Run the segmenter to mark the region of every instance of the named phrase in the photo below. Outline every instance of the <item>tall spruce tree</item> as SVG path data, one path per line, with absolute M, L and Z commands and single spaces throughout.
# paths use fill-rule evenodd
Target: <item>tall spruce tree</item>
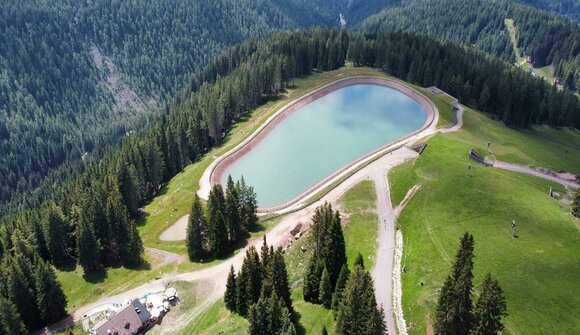
M 239 237 L 241 229 L 241 220 L 239 198 L 235 185 L 230 175 L 228 178 L 225 199 L 225 215 L 226 217 L 229 241 L 232 242 L 236 241 Z
M 13 262 L 10 267 L 6 271 L 7 289 L 9 300 L 13 303 L 22 319 L 23 322 L 27 329 L 38 329 L 42 323 L 40 316 L 40 311 L 36 303 L 34 280 L 34 276 L 27 277 L 20 266 Z
M 342 268 L 338 277 L 332 298 L 332 307 L 336 317 L 341 302 L 348 278 L 349 274 L 348 268 L 345 263 Z
M 85 216 L 81 215 L 81 216 L 77 223 L 76 238 L 77 236 L 77 252 L 78 260 L 85 273 L 93 272 L 102 268 L 100 253 L 101 249 L 91 222 L 85 219 Z
M 209 247 L 211 251 L 215 257 L 220 257 L 224 255 L 227 250 L 228 244 L 228 237 L 227 230 L 225 222 L 224 217 L 221 210 L 210 216 L 209 223 Z
M 286 307 L 283 299 L 279 298 L 275 292 L 271 292 L 270 296 L 261 296 L 257 303 L 251 306 L 248 317 L 249 325 L 248 333 L 251 335 L 295 335 L 296 331 L 295 327 L 290 318 L 290 312 Z
M 123 198 L 123 202 L 127 208 L 128 212 L 133 216 L 136 216 L 138 212 L 140 197 L 139 192 L 137 186 L 135 182 L 135 173 L 131 166 L 128 162 L 128 158 L 123 158 L 119 163 L 117 167 L 116 174 L 116 179 L 118 184 L 119 190 Z
M 474 312 L 474 324 L 472 334 L 479 335 L 493 335 L 500 334 L 504 328 L 502 321 L 504 317 L 508 315 L 507 311 L 507 307 L 504 294 L 497 280 L 488 272 L 484 279 L 480 296 L 476 304 Z
M 383 320 L 382 310 L 377 307 L 374 291 L 373 281 L 369 273 L 359 265 L 353 267 L 353 270 L 349 277 L 339 309 L 335 329 L 336 335 L 357 334 L 364 334 L 381 335 L 386 334 L 386 326 Z
M 36 266 L 35 271 L 36 302 L 42 319 L 46 324 L 50 324 L 60 320 L 66 316 L 66 309 L 67 301 L 54 272 L 50 266 L 40 259 Z
M 271 258 L 268 263 L 267 272 L 267 280 L 272 284 L 272 289 L 281 300 L 284 301 L 286 307 L 291 313 L 293 310 L 292 305 L 290 288 L 288 280 L 288 276 L 285 261 L 282 253 L 282 249 L 278 248 L 271 256 Z
M 45 210 L 43 222 L 43 231 L 47 249 L 54 265 L 65 265 L 70 259 L 68 249 L 70 244 L 69 227 L 59 206 L 58 207 L 53 201 Z
M 309 263 L 307 271 L 304 280 L 304 287 L 303 292 L 304 300 L 310 302 L 314 303 L 318 303 L 320 283 L 321 276 L 324 268 L 324 263 L 313 256 Z
M 325 264 L 329 277 L 332 289 L 336 284 L 336 282 L 342 268 L 347 263 L 345 242 L 340 219 L 339 212 L 336 210 L 327 230 L 326 235 L 323 239 L 323 247 L 321 256 Z
M 237 292 L 236 281 L 236 277 L 233 266 L 231 266 L 230 271 L 228 275 L 224 297 L 225 304 L 227 309 L 233 312 L 237 312 L 237 306 L 236 302 Z
M 0 333 L 8 335 L 24 335 L 28 334 L 28 331 L 23 323 L 19 314 L 16 308 L 12 302 L 0 295 Z
M 253 187 L 246 185 L 243 175 L 240 180 L 236 184 L 236 188 L 240 203 L 240 218 L 241 216 L 240 224 L 244 231 L 249 231 L 253 229 L 257 226 L 258 222 L 258 218 L 256 214 L 257 206 L 257 197 Z
M 267 243 L 266 236 L 264 235 L 263 239 L 263 243 L 261 247 L 260 255 L 263 269 L 267 269 L 268 267 L 269 262 L 270 258 L 273 256 L 273 250 L 269 247 Z
M 202 207 L 201 202 L 197 194 L 195 193 L 186 233 L 188 254 L 190 261 L 199 260 L 204 254 L 204 243 L 206 224 L 205 216 Z
M 319 289 L 319 295 L 318 300 L 325 308 L 330 309 L 332 301 L 332 288 L 329 274 L 326 268 L 324 268 L 321 277 Z
M 473 322 L 471 293 L 473 286 L 473 261 L 474 241 L 472 235 L 466 233 L 461 237 L 460 246 L 455 258 L 455 262 L 453 266 L 452 272 L 446 280 L 440 293 L 436 314 L 436 318 L 435 329 L 437 334 L 467 334 L 471 331 Z

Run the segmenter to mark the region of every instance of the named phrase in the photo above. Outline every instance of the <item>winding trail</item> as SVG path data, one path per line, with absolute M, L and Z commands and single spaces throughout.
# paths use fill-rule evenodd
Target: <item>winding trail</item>
M 580 188 L 580 184 L 570 180 L 565 179 L 549 174 L 547 174 L 529 167 L 510 163 L 500 161 L 495 161 L 493 164 L 493 168 L 497 168 L 511 171 L 530 175 L 551 181 L 558 183 L 571 188 L 576 189 Z

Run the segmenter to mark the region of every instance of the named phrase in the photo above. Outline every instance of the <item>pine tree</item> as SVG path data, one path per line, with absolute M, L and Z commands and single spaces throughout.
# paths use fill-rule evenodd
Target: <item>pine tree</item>
M 216 217 L 218 213 L 224 215 L 226 209 L 225 206 L 225 197 L 222 186 L 216 183 L 210 191 L 208 198 L 208 204 L 207 202 L 208 212 L 208 217 L 211 221 L 211 219 Z
M 290 313 L 286 307 L 284 301 L 275 294 L 273 291 L 269 296 L 261 296 L 257 303 L 253 304 L 250 308 L 248 315 L 249 327 L 248 333 L 251 335 L 296 335 L 296 330 L 290 318 Z
M 332 208 L 330 204 L 325 202 L 324 204 L 320 206 L 315 209 L 315 213 L 312 218 L 312 223 L 311 227 L 313 243 L 313 254 L 317 257 L 322 256 L 325 245 L 325 241 L 327 241 L 328 235 L 327 235 L 329 227 L 334 219 L 334 214 Z
M 119 190 L 122 196 L 124 204 L 131 215 L 136 216 L 138 212 L 139 202 L 139 192 L 137 186 L 135 182 L 134 172 L 129 165 L 127 161 L 129 159 L 122 159 L 117 167 L 116 174 L 116 179 L 118 184 Z
M 383 321 L 384 317 L 382 310 L 377 307 L 376 298 L 375 298 L 373 281 L 369 273 L 359 265 L 356 265 L 349 277 L 339 309 L 335 329 L 336 335 L 357 334 L 366 334 L 381 335 L 386 334 L 386 327 Z
M 264 235 L 263 239 L 263 243 L 261 249 L 261 258 L 262 266 L 265 270 L 266 269 L 268 268 L 268 264 L 270 259 L 273 254 L 269 251 L 271 250 L 267 243 L 266 236 Z
M 241 215 L 239 212 L 240 207 L 239 202 L 239 197 L 231 176 L 228 176 L 227 188 L 225 198 L 225 214 L 227 222 L 227 226 L 229 237 L 230 242 L 236 241 L 240 235 L 241 225 Z
M 125 226 L 126 232 L 125 246 L 121 250 L 121 259 L 124 266 L 128 266 L 133 267 L 140 265 L 142 262 L 142 255 L 144 251 L 142 241 L 139 235 L 136 223 L 134 220 L 130 219 Z
M 244 260 L 242 267 L 237 277 L 236 282 L 236 307 L 235 309 L 240 316 L 246 317 L 251 304 L 248 300 L 247 292 L 247 288 L 249 276 L 249 263 Z
M 187 229 L 186 233 L 187 239 L 188 254 L 190 261 L 201 259 L 204 254 L 204 231 L 206 224 L 205 217 L 202 208 L 201 202 L 197 194 L 195 194 L 191 212 L 189 217 Z
M 8 335 L 24 335 L 28 334 L 28 331 L 23 323 L 19 314 L 16 308 L 12 302 L 0 295 L 0 333 Z
M 42 319 L 46 324 L 50 324 L 60 320 L 67 315 L 66 310 L 67 301 L 54 272 L 50 266 L 41 260 L 40 259 L 36 266 L 35 276 L 36 296 L 36 302 Z
M 289 311 L 293 311 L 292 305 L 290 288 L 288 280 L 288 276 L 286 266 L 282 252 L 282 249 L 279 248 L 273 253 L 268 265 L 267 275 L 269 280 L 272 284 L 272 289 L 278 297 L 284 301 L 286 307 Z
M 77 230 L 76 234 L 77 238 L 77 253 L 79 262 L 85 273 L 87 273 L 98 270 L 102 268 L 100 253 L 100 246 L 95 234 L 92 223 L 81 218 L 77 225 Z
M 474 310 L 474 321 L 473 334 L 478 335 L 492 335 L 499 334 L 505 328 L 501 320 L 507 315 L 507 308 L 504 294 L 497 280 L 488 273 L 484 280 L 481 293 Z
M 467 334 L 471 331 L 473 319 L 472 310 L 473 305 L 471 295 L 473 284 L 472 282 L 473 278 L 473 236 L 466 233 L 462 239 L 462 252 L 460 260 L 461 266 L 459 269 L 455 269 L 454 274 L 456 279 L 454 289 L 457 298 L 455 304 L 457 312 L 457 329 L 459 334 Z
M 454 296 L 453 291 L 453 287 L 454 281 L 451 275 L 449 275 L 443 285 L 439 294 L 436 312 L 435 321 L 435 330 L 436 334 L 444 335 L 445 334 L 453 334 L 453 322 L 456 318 L 456 314 L 454 309 L 452 307 Z
M 318 300 L 325 308 L 330 309 L 332 301 L 332 288 L 329 275 L 327 270 L 328 269 L 324 268 L 321 278 L 320 282 L 319 291 L 319 295 Z
M 253 335 L 264 335 L 269 334 L 269 328 L 268 307 L 268 299 L 264 298 L 260 298 L 258 302 L 254 304 L 249 308 L 248 315 L 248 319 L 249 325 L 248 334 Z
M 22 319 L 23 322 L 27 329 L 37 329 L 43 324 L 39 316 L 40 312 L 36 303 L 34 280 L 33 276 L 26 277 L 21 267 L 14 263 L 6 270 L 7 290 L 9 300 L 13 303 Z
M 225 304 L 227 309 L 233 312 L 237 312 L 236 296 L 237 298 L 236 281 L 236 276 L 232 265 L 227 279 L 226 290 L 224 297 Z
M 48 250 L 54 265 L 63 265 L 69 261 L 68 253 L 69 241 L 69 236 L 68 225 L 65 220 L 61 210 L 56 204 L 52 203 L 46 208 L 43 223 L 43 231 Z
M 256 194 L 253 187 L 246 185 L 243 175 L 240 180 L 236 184 L 236 188 L 240 203 L 240 218 L 241 216 L 240 224 L 244 231 L 248 231 L 254 229 L 258 223 L 258 218 L 256 214 L 257 206 L 257 199 Z
M 316 303 L 318 302 L 320 283 L 322 273 L 324 266 L 319 260 L 314 257 L 310 261 L 307 272 L 304 279 L 304 287 L 303 292 L 304 300 L 309 302 Z
M 332 299 L 332 307 L 336 317 L 343 295 L 344 289 L 348 279 L 349 273 L 346 263 L 342 268 L 336 283 Z
M 220 257 L 224 255 L 227 249 L 227 242 L 228 240 L 227 231 L 222 212 L 217 212 L 211 215 L 209 222 L 209 247 L 211 251 L 215 257 Z
M 328 228 L 323 244 L 324 244 L 321 256 L 327 269 L 332 289 L 336 284 L 337 279 L 342 268 L 346 263 L 346 250 L 343 232 L 342 231 L 339 213 L 340 212 L 336 211 Z
M 364 270 L 364 261 L 363 256 L 359 253 L 358 253 L 354 263 L 354 266 L 361 266 Z
M 460 243 L 460 247 L 456 255 L 452 271 L 446 280 L 440 293 L 436 314 L 436 319 L 435 328 L 437 334 L 468 334 L 471 330 L 473 321 L 471 292 L 473 287 L 473 261 L 474 241 L 472 235 L 465 233 L 462 237 Z

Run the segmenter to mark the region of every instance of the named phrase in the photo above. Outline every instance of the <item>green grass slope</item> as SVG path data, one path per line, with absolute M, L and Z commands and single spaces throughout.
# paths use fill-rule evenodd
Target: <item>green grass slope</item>
M 509 141 L 519 140 L 517 147 L 497 148 L 499 157 L 540 162 L 546 153 L 540 152 L 552 143 L 538 144 L 534 152 L 528 152 L 523 148 L 529 146 L 530 135 L 491 125 L 478 114 L 467 112 L 467 129 L 455 135 L 439 135 L 430 140 L 428 148 L 417 160 L 399 167 L 390 174 L 394 203 L 400 201 L 408 189 L 417 183 L 423 186 L 407 206 L 398 221 L 405 238 L 404 262 L 409 270 L 403 277 L 403 303 L 405 316 L 411 334 L 426 334 L 434 314 L 438 291 L 450 269 L 460 235 L 467 231 L 475 236 L 475 293 L 479 291 L 484 274 L 492 271 L 505 291 L 509 314 L 505 321 L 507 334 L 580 333 L 580 324 L 576 321 L 580 311 L 580 290 L 576 282 L 580 274 L 580 225 L 569 213 L 569 207 L 546 195 L 550 186 L 562 191 L 561 186 L 537 178 L 496 169 L 477 166 L 466 157 L 469 147 L 482 145 L 483 139 L 477 140 L 481 134 L 493 134 L 505 145 Z M 518 222 L 516 239 L 510 239 L 512 218 Z M 559 164 L 554 157 L 546 156 L 547 164 Z M 466 169 L 468 163 L 472 164 L 472 176 L 467 178 Z

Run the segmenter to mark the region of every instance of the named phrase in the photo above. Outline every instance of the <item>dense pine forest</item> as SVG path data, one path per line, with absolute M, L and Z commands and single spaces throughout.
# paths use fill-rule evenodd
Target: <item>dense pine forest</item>
M 47 1 L 25 0 L 0 4 L 0 149 L 1 203 L 9 201 L 17 194 L 28 192 L 39 186 L 49 172 L 68 162 L 74 162 L 88 154 L 101 155 L 104 149 L 134 131 L 138 131 L 158 118 L 164 105 L 190 79 L 192 74 L 204 67 L 225 47 L 273 30 L 318 25 L 339 25 L 338 13 L 361 19 L 389 4 L 388 0 L 362 1 L 306 1 L 296 0 L 274 1 L 221 0 L 203 1 L 186 0 L 126 1 L 115 0 L 83 1 Z
M 544 10 L 570 17 L 571 18 L 580 21 L 580 2 L 573 0 L 519 0 L 519 2 Z
M 504 23 L 505 18 L 513 19 L 518 32 L 517 45 L 531 60 L 534 67 L 553 65 L 555 74 L 567 89 L 576 90 L 580 89 L 580 43 L 580 23 L 564 18 L 554 16 L 527 6 L 505 1 L 470 1 L 436 0 L 434 1 L 411 1 L 399 6 L 387 9 L 361 23 L 362 30 L 374 32 L 385 30 L 414 32 L 444 40 L 450 40 L 472 46 L 513 63 L 515 57 L 507 28 Z

